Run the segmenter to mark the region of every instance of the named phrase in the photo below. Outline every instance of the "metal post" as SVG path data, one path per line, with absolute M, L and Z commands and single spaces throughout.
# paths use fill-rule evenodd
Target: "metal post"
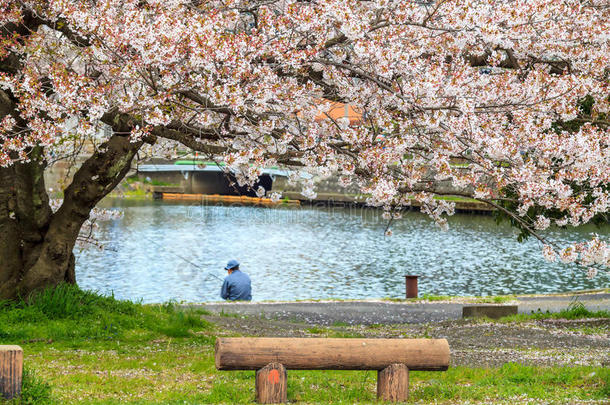
M 406 298 L 417 298 L 418 296 L 418 275 L 405 275 L 406 287 Z

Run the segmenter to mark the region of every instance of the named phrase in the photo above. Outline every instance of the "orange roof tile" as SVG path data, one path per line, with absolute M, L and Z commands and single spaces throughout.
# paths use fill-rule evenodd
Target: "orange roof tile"
M 336 119 L 344 117 L 349 119 L 350 125 L 359 124 L 362 120 L 362 114 L 357 111 L 350 105 L 338 102 L 332 102 L 330 108 L 327 112 L 323 113 L 316 117 L 316 121 L 319 121 L 327 119 Z

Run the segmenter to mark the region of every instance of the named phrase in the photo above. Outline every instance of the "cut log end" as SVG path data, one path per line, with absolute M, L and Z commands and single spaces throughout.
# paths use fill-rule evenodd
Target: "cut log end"
M 280 363 L 271 363 L 256 372 L 256 392 L 257 402 L 265 404 L 283 403 L 287 402 L 287 375 L 286 368 Z
M 18 397 L 21 393 L 22 383 L 23 361 L 23 351 L 20 346 L 6 345 L 0 345 L 0 398 L 11 399 Z
M 399 402 L 407 401 L 408 397 L 409 373 L 409 369 L 403 364 L 393 364 L 381 370 L 378 371 L 377 392 L 377 398 L 384 401 Z

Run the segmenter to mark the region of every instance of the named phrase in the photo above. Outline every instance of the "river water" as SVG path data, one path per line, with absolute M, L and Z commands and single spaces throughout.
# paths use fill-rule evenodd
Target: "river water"
M 110 205 L 125 212 L 121 219 L 100 223 L 98 238 L 106 248 L 89 247 L 77 252 L 76 270 L 77 280 L 81 287 L 114 294 L 117 298 L 157 302 L 172 300 L 192 302 L 218 301 L 221 279 L 227 274 L 222 269 L 228 260 L 234 258 L 240 261 L 242 270 L 252 276 L 253 300 L 400 298 L 405 294 L 404 274 L 419 274 L 419 292 L 438 295 L 488 295 L 522 293 L 543 293 L 606 287 L 610 286 L 610 274 L 606 272 L 589 281 L 578 266 L 546 262 L 542 257 L 539 243 L 533 237 L 523 243 L 517 243 L 515 230 L 506 225 L 496 225 L 491 216 L 457 214 L 449 219 L 450 229 L 443 232 L 425 216 L 411 211 L 392 224 L 393 236 L 383 237 L 387 221 L 381 218 L 378 211 L 370 208 L 271 208 L 174 204 L 154 201 L 134 202 L 115 200 Z M 599 228 L 586 226 L 575 229 L 549 231 L 553 238 L 564 240 L 582 240 L 594 232 L 609 240 L 610 226 Z M 198 265 L 188 264 L 182 257 Z

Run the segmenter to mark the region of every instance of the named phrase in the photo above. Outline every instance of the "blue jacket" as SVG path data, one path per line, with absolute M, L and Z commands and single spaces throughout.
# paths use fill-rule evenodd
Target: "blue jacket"
M 226 277 L 222 286 L 220 295 L 224 299 L 233 301 L 238 300 L 245 300 L 249 301 L 252 299 L 251 292 L 251 281 L 248 275 L 238 270 L 234 270 L 231 274 Z

